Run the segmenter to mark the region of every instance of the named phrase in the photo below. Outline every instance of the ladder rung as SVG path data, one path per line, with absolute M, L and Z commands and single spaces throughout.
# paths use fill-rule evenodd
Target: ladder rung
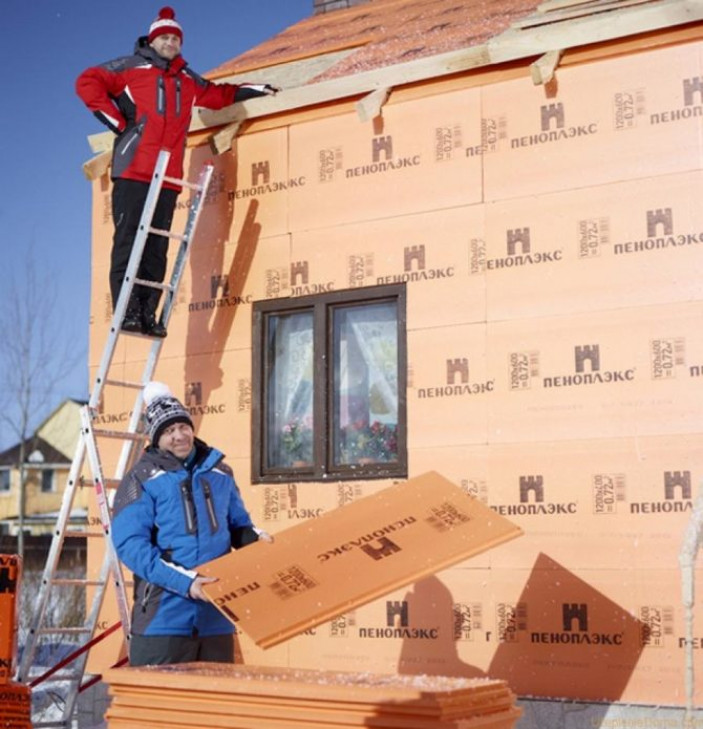
M 117 330 L 113 329 L 112 332 L 119 331 L 119 336 L 126 337 L 133 337 L 137 338 L 153 340 L 155 338 L 150 335 L 141 333 L 139 332 L 135 332 L 127 331 L 119 329 Z
M 163 179 L 164 182 L 168 182 L 173 183 L 186 188 L 199 191 L 203 189 L 201 185 L 184 180 L 165 176 Z
M 170 284 L 160 283 L 153 281 L 135 278 L 133 283 L 147 287 L 155 289 L 159 289 L 165 291 L 171 291 L 174 289 Z
M 93 434 L 98 437 L 110 438 L 126 440 L 131 440 L 136 442 L 142 440 L 145 436 L 141 434 L 121 431 L 94 429 Z
M 82 681 L 83 677 L 80 673 L 73 671 L 65 671 L 59 670 L 54 673 L 42 681 L 40 685 L 60 681 Z M 46 667 L 41 666 L 39 667 L 32 667 L 27 678 L 29 680 L 43 675 L 46 671 Z
M 149 227 L 149 231 L 150 233 L 174 239 L 181 241 L 186 241 L 190 238 L 186 235 L 180 234 L 171 232 L 171 231 Z
M 92 580 L 77 578 L 59 578 L 53 580 L 53 585 L 66 586 L 100 586 L 104 585 L 104 582 L 99 580 Z
M 108 478 L 110 479 L 104 479 L 103 484 L 104 489 L 117 489 L 121 483 L 120 479 Z
M 136 389 L 141 389 L 144 387 L 143 383 L 137 382 L 106 379 L 103 384 L 112 386 L 129 388 Z
M 50 627 L 42 628 L 37 631 L 37 635 L 92 635 L 93 629 L 83 626 L 80 627 Z
M 88 531 L 66 531 L 63 535 L 67 538 L 93 538 L 98 537 L 102 538 L 105 536 L 104 532 Z

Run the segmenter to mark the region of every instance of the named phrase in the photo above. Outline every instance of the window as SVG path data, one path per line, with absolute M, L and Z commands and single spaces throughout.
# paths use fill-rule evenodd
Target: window
M 52 469 L 43 469 L 40 471 L 41 475 L 41 492 L 46 493 L 55 492 L 55 471 Z
M 326 479 L 402 477 L 407 475 L 405 390 L 406 386 L 405 289 L 403 285 L 364 288 L 300 298 L 259 302 L 254 305 L 253 481 L 265 482 Z
M 10 491 L 11 481 L 11 470 L 8 468 L 2 468 L 0 471 L 0 493 L 7 493 Z

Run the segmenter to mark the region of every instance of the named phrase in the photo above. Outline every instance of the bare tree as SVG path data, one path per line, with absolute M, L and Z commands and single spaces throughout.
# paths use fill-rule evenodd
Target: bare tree
M 0 420 L 20 442 L 17 463 L 19 474 L 18 519 L 18 553 L 24 555 L 24 527 L 26 512 L 26 443 L 34 428 L 47 414 L 48 407 L 57 402 L 60 385 L 82 357 L 85 352 L 75 350 L 75 345 L 67 334 L 66 322 L 61 318 L 55 282 L 48 272 L 41 269 L 30 246 L 27 252 L 22 272 L 19 276 L 8 277 L 0 303 Z

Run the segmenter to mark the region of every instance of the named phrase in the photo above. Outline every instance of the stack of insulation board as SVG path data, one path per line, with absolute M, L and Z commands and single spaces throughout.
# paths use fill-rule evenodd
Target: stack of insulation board
M 312 729 L 342 729 L 346 727 L 373 727 L 381 729 L 512 729 L 521 712 L 515 705 L 515 697 L 503 681 L 432 676 L 402 676 L 270 668 L 208 663 L 193 663 L 168 666 L 114 669 L 106 673 L 112 696 L 112 703 L 106 714 L 109 729 L 138 729 L 171 727 L 253 729 L 289 729 L 304 727 Z

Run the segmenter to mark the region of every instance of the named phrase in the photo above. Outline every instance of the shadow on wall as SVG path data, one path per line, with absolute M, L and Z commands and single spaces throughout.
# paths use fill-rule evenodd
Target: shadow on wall
M 544 554 L 540 554 L 515 605 L 495 605 L 500 641 L 486 671 L 463 661 L 457 651 L 455 601 L 446 586 L 436 576 L 417 583 L 405 597 L 414 627 L 436 627 L 439 621 L 438 640 L 430 642 L 406 639 L 403 644 L 397 670 L 402 674 L 440 674 L 470 678 L 485 677 L 504 680 L 517 695 L 524 696 L 598 702 L 613 702 L 620 699 L 634 671 L 643 649 L 641 638 L 645 625 L 596 589 Z M 590 727 L 601 726 L 597 716 L 589 714 Z M 604 704 L 601 719 L 605 717 L 608 707 Z
M 202 389 L 199 393 L 199 404 L 208 404 L 212 393 L 221 387 L 223 382 L 222 358 L 236 317 L 242 306 L 243 294 L 261 232 L 261 226 L 256 220 L 259 202 L 251 199 L 246 209 L 237 209 L 237 215 L 244 216 L 234 255 L 229 270 L 225 271 L 225 251 L 235 214 L 234 201 L 227 193 L 236 188 L 236 162 L 227 159 L 228 169 L 217 178 L 217 169 L 213 177 L 212 185 L 220 194 L 213 194 L 214 202 L 205 205 L 198 227 L 197 237 L 198 255 L 190 257 L 193 301 L 215 302 L 214 307 L 189 313 L 185 352 L 207 353 L 209 357 L 206 365 L 207 377 L 203 378 L 203 361 L 197 356 L 186 357 L 185 372 L 185 383 L 202 382 Z M 194 150 L 191 160 L 191 176 L 202 167 L 208 150 Z M 196 433 L 203 416 L 196 413 L 193 417 Z M 218 299 L 227 299 L 219 306 Z

